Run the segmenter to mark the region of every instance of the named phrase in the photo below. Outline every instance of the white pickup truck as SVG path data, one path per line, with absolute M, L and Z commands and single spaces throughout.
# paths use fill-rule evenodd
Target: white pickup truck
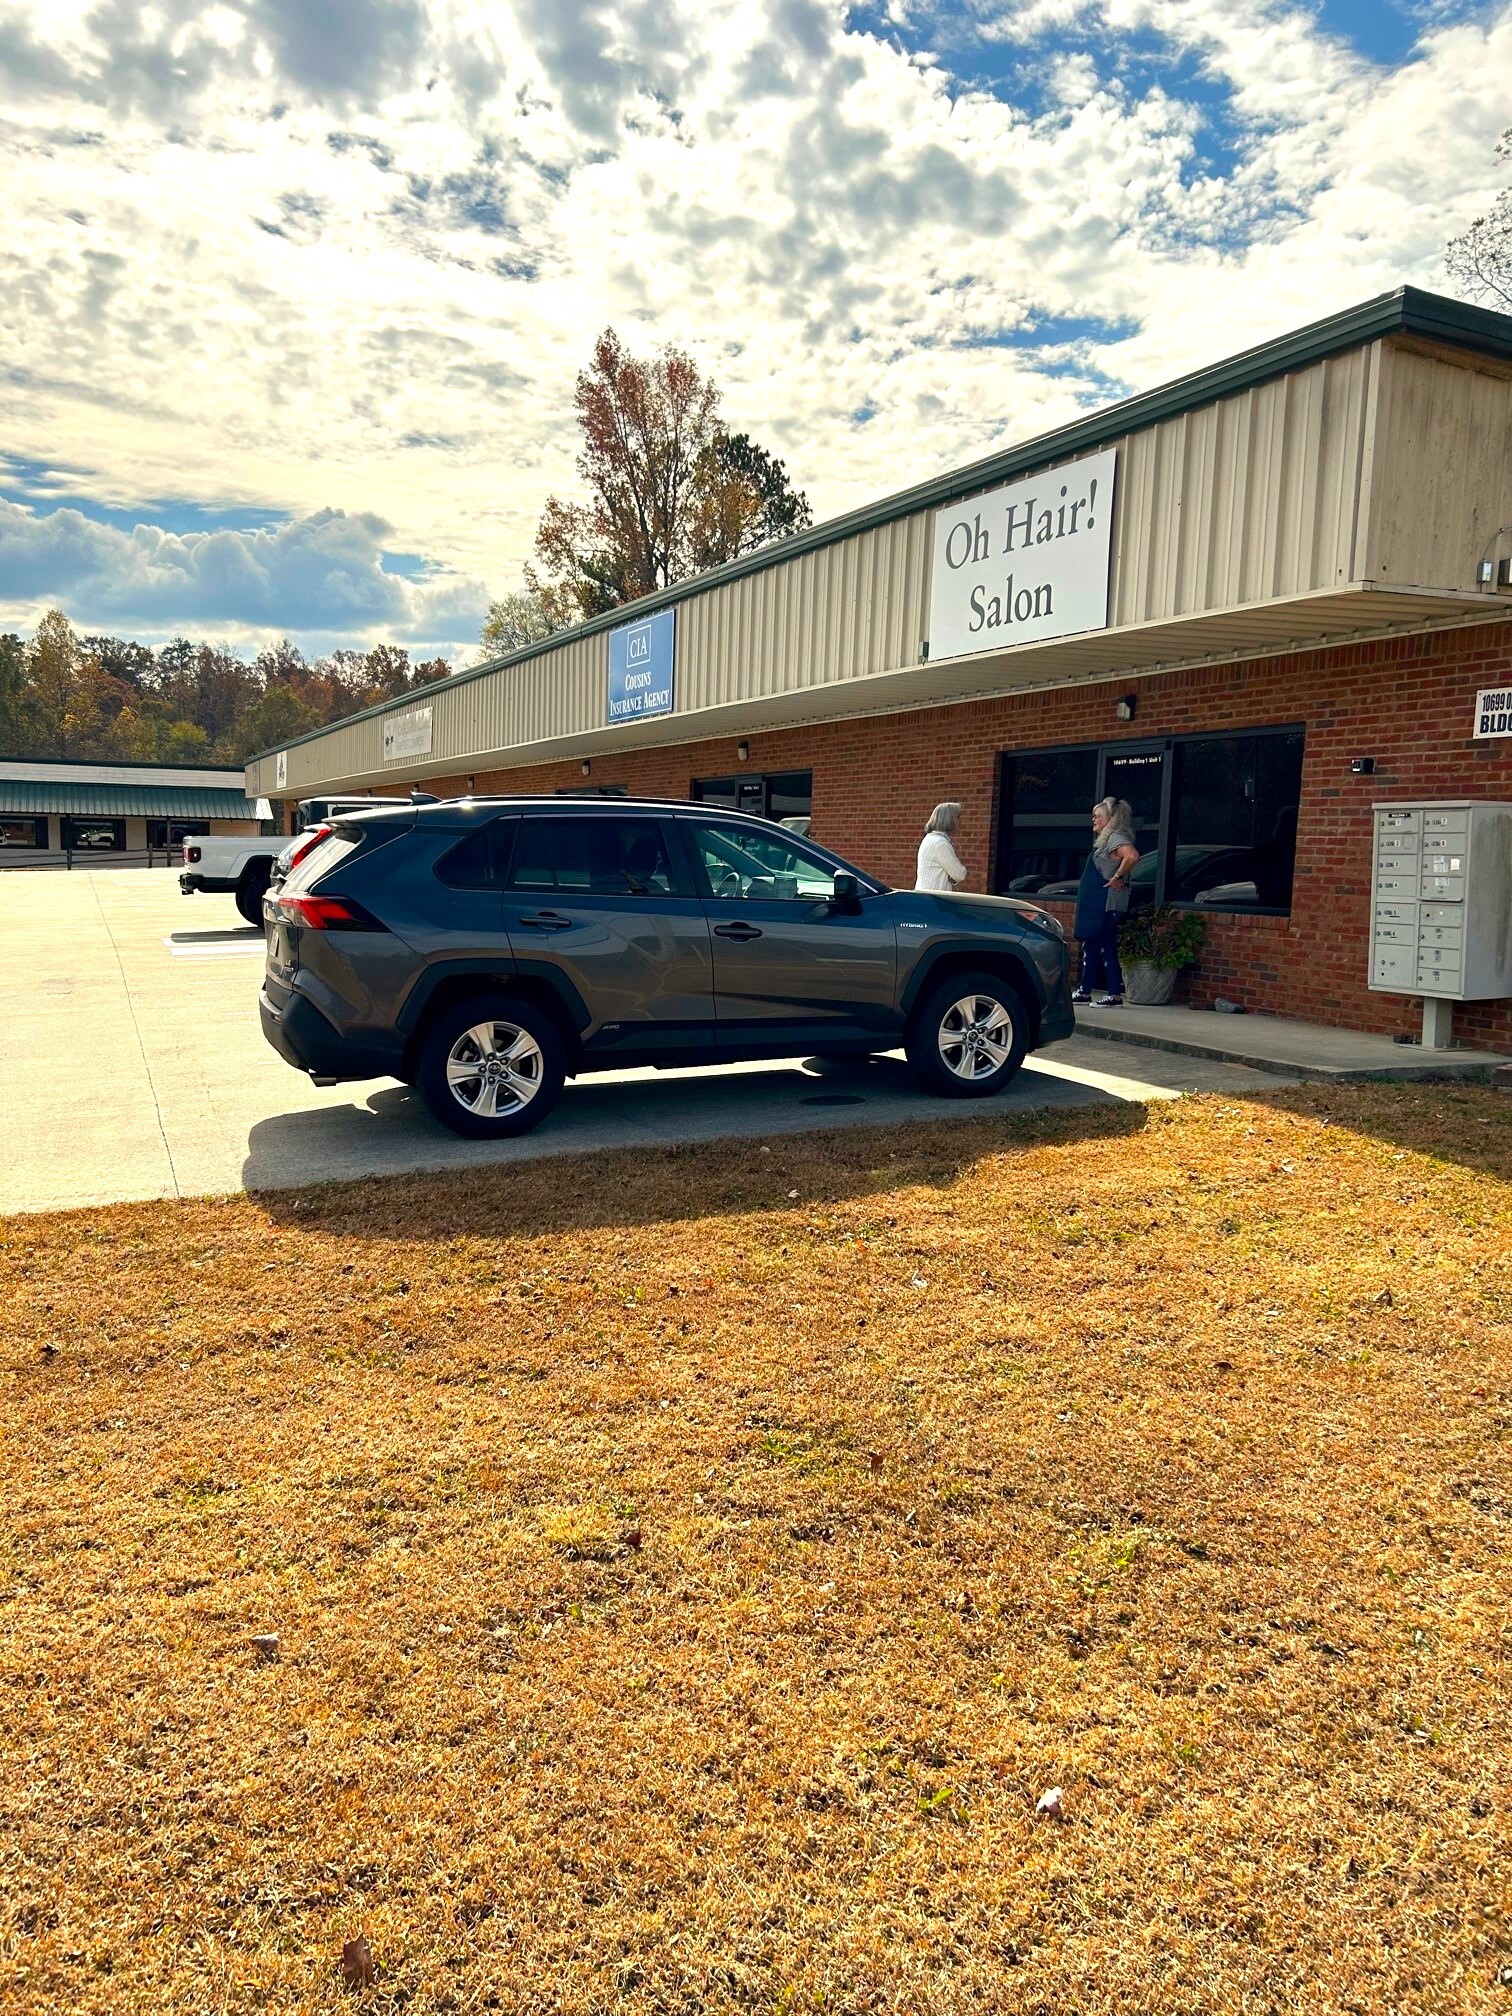
M 278 857 L 294 843 L 288 836 L 274 835 L 193 836 L 185 841 L 180 886 L 182 893 L 232 893 L 239 913 L 249 924 L 262 925 L 262 899 L 272 880 Z M 351 797 L 302 800 L 296 810 L 295 836 L 347 810 L 359 810 L 375 804 L 405 803 L 409 801 L 380 796 Z
M 262 899 L 270 881 L 275 860 L 289 841 L 282 835 L 223 835 L 219 836 L 195 836 L 185 841 L 180 886 L 182 893 L 233 893 L 238 911 L 248 923 L 262 923 Z

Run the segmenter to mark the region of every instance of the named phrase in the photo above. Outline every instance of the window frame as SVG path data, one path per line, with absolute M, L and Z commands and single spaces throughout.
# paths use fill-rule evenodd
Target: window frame
M 47 814 L 17 813 L 0 813 L 0 825 L 29 825 L 33 830 L 33 841 L 7 841 L 3 843 L 7 850 L 14 849 L 21 851 L 49 851 L 49 828 Z
M 1175 847 L 1173 824 L 1177 764 L 1176 752 L 1191 745 L 1216 741 L 1251 741 L 1295 735 L 1302 737 L 1301 761 L 1305 771 L 1307 752 L 1307 724 L 1295 721 L 1229 729 L 1217 727 L 1153 737 L 1134 737 L 1097 742 L 1084 740 L 1001 750 L 998 756 L 996 831 L 992 888 L 994 894 L 1014 893 L 1033 903 L 1035 892 L 1009 892 L 1014 793 L 1011 767 L 1022 758 L 1097 753 L 1097 798 L 1105 796 L 1107 758 L 1159 751 L 1162 755 L 1158 848 L 1153 904 L 1204 915 L 1290 918 L 1295 906 L 1295 859 L 1292 903 L 1287 906 L 1202 904 L 1166 895 Z M 1092 851 L 1089 823 L 1087 851 Z

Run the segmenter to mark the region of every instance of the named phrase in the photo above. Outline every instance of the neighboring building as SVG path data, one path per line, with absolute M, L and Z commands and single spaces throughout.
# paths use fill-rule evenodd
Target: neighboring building
M 272 816 L 267 799 L 248 799 L 240 769 L 98 761 L 0 758 L 0 868 L 45 865 L 73 854 L 98 861 L 174 848 L 189 835 L 257 833 Z
M 1420 1004 L 1368 988 L 1373 803 L 1430 797 L 1512 801 L 1512 318 L 1405 288 L 811 531 L 536 646 L 312 734 L 247 765 L 247 792 L 272 797 L 419 782 L 433 792 L 628 790 L 811 820 L 814 837 L 895 882 L 909 882 L 923 820 L 936 800 L 961 799 L 970 886 L 1063 901 L 1086 853 L 1090 805 L 1108 792 L 1133 804 L 1149 894 L 1204 910 L 1210 928 L 1190 994 L 1362 1028 L 1414 1031 Z M 1512 1042 L 1512 1003 L 1479 1001 L 1455 1008 L 1456 1036 Z

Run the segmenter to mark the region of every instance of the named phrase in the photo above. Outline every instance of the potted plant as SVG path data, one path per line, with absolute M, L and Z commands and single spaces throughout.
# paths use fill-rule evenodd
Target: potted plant
M 1131 1005 L 1164 1005 L 1172 999 L 1177 973 L 1195 962 L 1204 940 L 1206 920 L 1200 912 L 1161 905 L 1129 912 L 1119 932 L 1120 957 L 1125 970 L 1126 998 Z

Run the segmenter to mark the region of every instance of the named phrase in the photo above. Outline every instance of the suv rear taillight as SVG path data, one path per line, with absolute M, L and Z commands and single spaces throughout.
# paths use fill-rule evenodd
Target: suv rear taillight
M 302 861 L 332 832 L 330 824 L 322 824 L 310 830 L 293 852 L 285 870 L 286 876 Z
M 201 858 L 201 849 L 196 846 L 185 846 L 185 860 L 187 866 L 198 863 Z
M 277 908 L 288 919 L 319 931 L 337 930 L 382 931 L 387 928 L 358 905 L 347 899 L 332 896 L 295 895 L 278 897 Z

